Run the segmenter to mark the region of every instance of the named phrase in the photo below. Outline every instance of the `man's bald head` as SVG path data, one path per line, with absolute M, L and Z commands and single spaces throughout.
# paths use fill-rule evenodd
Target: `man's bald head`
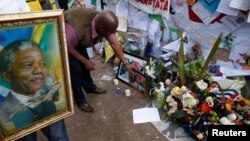
M 118 20 L 116 16 L 113 12 L 109 10 L 106 10 L 98 14 L 95 18 L 96 30 L 98 34 L 105 36 L 115 32 L 118 26 Z

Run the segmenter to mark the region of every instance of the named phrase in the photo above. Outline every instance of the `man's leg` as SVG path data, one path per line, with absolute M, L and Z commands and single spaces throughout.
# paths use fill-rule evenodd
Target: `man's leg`
M 36 141 L 37 140 L 37 136 L 35 131 L 34 133 L 32 133 L 21 138 L 16 141 Z
M 90 71 L 86 68 L 84 64 L 81 64 L 82 76 L 83 81 L 84 79 L 83 84 L 84 85 L 82 85 L 86 92 L 89 92 L 95 89 L 96 87 L 96 85 L 95 85 L 91 76 L 91 75 Z M 89 55 L 88 57 L 87 49 L 83 47 L 81 48 L 80 46 L 79 49 L 80 54 L 89 60 Z
M 86 101 L 85 98 L 84 94 L 82 90 L 82 86 L 81 71 L 81 66 L 79 61 L 73 57 L 71 56 L 69 56 L 70 73 L 71 77 L 72 89 L 74 97 L 74 99 L 77 105 L 78 105 L 85 102 Z
M 64 120 L 59 120 L 61 121 L 58 121 L 40 130 L 42 130 L 42 131 L 48 139 L 50 141 L 69 141 L 68 136 L 65 125 Z
M 91 93 L 92 92 L 98 94 L 107 92 L 106 91 L 106 90 L 99 88 L 97 88 L 97 87 L 94 83 L 92 78 L 91 75 L 90 71 L 86 68 L 84 64 L 81 64 L 82 75 L 82 79 L 84 80 L 82 84 L 84 85 L 82 85 L 84 89 L 87 93 Z M 83 56 L 88 59 L 89 59 L 88 52 L 87 54 L 87 50 L 86 48 L 82 48 L 80 49 L 79 50 L 79 51 L 81 54 Z
M 74 99 L 76 103 L 80 109 L 86 112 L 93 112 L 94 110 L 86 101 L 85 96 L 82 90 L 82 84 L 84 80 L 82 79 L 81 64 L 78 60 L 73 57 L 69 55 L 70 74 L 71 76 L 72 92 L 73 90 Z
M 68 10 L 68 0 L 58 0 L 58 3 L 61 9 Z

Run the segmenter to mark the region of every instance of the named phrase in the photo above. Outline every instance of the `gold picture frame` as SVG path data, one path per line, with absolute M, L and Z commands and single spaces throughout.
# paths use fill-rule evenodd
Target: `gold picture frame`
M 0 15 L 0 141 L 12 141 L 20 138 L 73 114 L 73 107 L 72 94 L 69 71 L 68 56 L 66 45 L 65 25 L 64 22 L 63 10 L 48 10 L 39 12 L 19 13 Z

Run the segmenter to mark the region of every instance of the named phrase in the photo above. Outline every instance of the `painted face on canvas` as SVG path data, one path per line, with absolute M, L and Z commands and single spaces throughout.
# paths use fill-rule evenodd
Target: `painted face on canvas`
M 11 71 L 9 75 L 10 79 L 9 79 L 11 86 L 11 87 L 15 92 L 31 96 L 34 95 L 37 90 L 41 88 L 44 83 L 47 74 L 46 73 L 46 69 L 44 60 L 40 50 L 37 48 L 29 48 L 16 52 L 15 53 L 15 59 L 11 66 Z

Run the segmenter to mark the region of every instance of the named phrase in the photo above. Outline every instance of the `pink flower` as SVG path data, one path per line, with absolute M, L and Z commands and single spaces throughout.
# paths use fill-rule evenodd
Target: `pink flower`
M 165 84 L 167 87 L 171 87 L 172 85 L 172 80 L 171 79 L 167 79 L 165 80 Z

